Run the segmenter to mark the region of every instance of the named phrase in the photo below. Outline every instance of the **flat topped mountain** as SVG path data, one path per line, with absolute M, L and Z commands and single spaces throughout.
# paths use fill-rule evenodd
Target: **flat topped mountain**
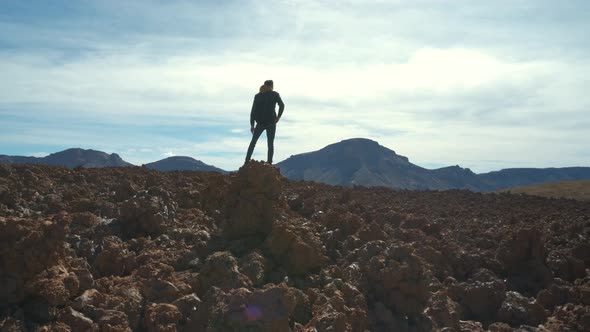
M 329 145 L 317 151 L 292 156 L 276 165 L 280 167 L 282 175 L 294 180 L 303 180 L 321 182 L 334 185 L 350 186 L 355 185 L 370 186 L 381 186 L 399 189 L 427 189 L 431 190 L 464 189 L 476 191 L 492 191 L 519 186 L 555 181 L 590 179 L 590 167 L 550 168 L 545 169 L 527 168 L 518 168 L 480 174 L 476 174 L 468 168 L 463 168 L 457 165 L 432 170 L 426 169 L 411 163 L 406 156 L 402 156 L 372 140 L 360 138 L 356 138 Z
M 156 170 L 161 171 L 208 171 L 212 172 L 227 173 L 221 169 L 211 165 L 206 164 L 199 160 L 190 157 L 184 156 L 174 156 L 154 162 L 146 164 L 145 163 L 145 167 Z
M 291 179 L 315 181 L 336 185 L 348 186 L 352 185 L 379 186 L 414 189 L 446 189 L 447 186 L 427 170 L 409 162 L 408 157 L 397 155 L 394 151 L 380 145 L 371 139 L 356 138 L 342 141 L 313 152 L 292 156 L 284 161 L 277 164 L 283 175 Z
M 51 154 L 45 157 L 40 158 L 32 157 L 10 156 L 0 156 L 0 163 L 17 164 L 37 164 L 59 166 L 64 166 L 69 168 L 82 167 L 89 168 L 112 167 L 120 167 L 133 166 L 133 165 L 125 161 L 116 153 L 108 154 L 104 152 L 90 149 L 71 148 L 66 150 Z

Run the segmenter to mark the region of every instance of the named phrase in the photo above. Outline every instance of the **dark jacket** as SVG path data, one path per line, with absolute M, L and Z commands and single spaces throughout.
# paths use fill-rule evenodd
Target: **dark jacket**
M 279 112 L 278 117 L 281 117 L 284 110 L 285 106 L 278 92 L 272 91 L 262 92 L 255 95 L 250 116 L 250 120 L 251 126 L 254 126 L 254 122 L 261 125 L 266 126 L 276 123 L 277 115 L 275 109 L 275 105 L 278 104 L 279 106 Z

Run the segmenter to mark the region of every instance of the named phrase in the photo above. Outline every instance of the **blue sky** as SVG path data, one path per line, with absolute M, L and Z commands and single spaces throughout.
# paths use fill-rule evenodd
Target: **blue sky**
M 40 156 L 71 147 L 90 148 L 119 153 L 125 160 L 139 164 L 175 155 L 188 155 L 227 170 L 236 169 L 242 163 L 249 140 L 249 112 L 253 95 L 264 80 L 273 79 L 286 104 L 286 111 L 277 130 L 275 162 L 354 136 L 374 139 L 423 167 L 432 168 L 458 164 L 480 172 L 512 167 L 590 166 L 590 96 L 587 92 L 590 81 L 590 54 L 586 31 L 590 31 L 590 3 L 586 1 L 505 0 L 495 1 L 463 0 L 363 1 L 359 0 L 211 1 L 129 1 L 95 0 L 65 1 L 1 0 L 0 19 L 0 154 L 34 155 Z M 253 158 L 265 159 L 267 141 L 262 136 Z

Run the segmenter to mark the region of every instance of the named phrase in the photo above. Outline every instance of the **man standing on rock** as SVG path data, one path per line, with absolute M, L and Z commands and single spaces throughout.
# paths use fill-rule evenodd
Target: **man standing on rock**
M 255 95 L 250 116 L 251 132 L 253 136 L 248 148 L 247 155 L 245 160 L 246 164 L 250 160 L 256 144 L 262 132 L 266 130 L 268 146 L 268 151 L 267 162 L 272 165 L 274 150 L 274 141 L 276 129 L 276 123 L 278 123 L 283 113 L 285 106 L 279 94 L 273 90 L 274 85 L 272 80 L 266 80 L 261 88 L 259 93 Z M 277 103 L 279 106 L 279 112 L 277 117 L 275 109 Z

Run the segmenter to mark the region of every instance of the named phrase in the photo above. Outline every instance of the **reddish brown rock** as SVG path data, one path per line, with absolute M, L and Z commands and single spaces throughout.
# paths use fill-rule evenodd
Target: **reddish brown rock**
M 237 174 L 233 176 L 226 203 L 225 210 L 226 220 L 223 228 L 226 235 L 230 238 L 237 238 L 260 234 L 265 235 L 270 234 L 274 223 L 288 206 L 282 194 L 282 185 L 279 171 L 270 165 L 261 164 L 254 160 L 241 167 Z
M 396 312 L 410 316 L 417 316 L 421 314 L 425 308 L 427 301 L 431 294 L 428 286 L 430 282 L 424 262 L 419 257 L 415 256 L 412 249 L 408 247 L 394 246 L 387 249 L 379 255 L 372 257 L 368 262 L 365 268 L 365 274 L 368 278 L 367 285 L 378 299 Z
M 67 324 L 60 322 L 56 322 L 58 323 L 52 323 L 48 325 L 38 327 L 32 331 L 36 332 L 72 332 L 75 330 L 72 330 Z
M 48 303 L 53 306 L 58 306 L 65 305 L 68 300 L 78 294 L 79 286 L 79 282 L 77 276 L 73 273 L 67 271 L 65 267 L 58 265 L 48 269 L 39 274 L 25 284 L 25 291 L 28 296 L 43 298 Z
M 98 317 L 97 321 L 99 328 L 101 332 L 131 332 L 132 330 L 129 326 L 128 318 L 126 314 L 120 311 L 112 310 L 101 310 L 96 313 Z
M 338 330 L 361 331 L 482 331 L 588 331 L 589 282 L 587 276 L 590 228 L 590 205 L 581 202 L 506 194 L 484 194 L 458 190 L 444 191 L 394 191 L 383 188 L 343 188 L 282 178 L 273 167 L 253 162 L 239 173 L 228 175 L 193 172 L 161 173 L 137 167 L 69 170 L 60 167 L 11 166 L 7 177 L 0 176 L 0 286 L 0 330 L 77 330 L 98 327 L 98 331 L 145 331 L 149 322 L 152 329 L 177 329 L 181 331 L 271 330 L 286 331 Z M 547 309 L 549 317 L 542 328 L 518 323 L 537 324 L 539 305 Z M 147 309 L 148 303 L 172 303 L 179 311 Z M 527 299 L 505 299 L 506 289 L 523 294 Z
M 544 325 L 547 330 L 552 331 L 590 331 L 590 308 L 586 306 L 570 304 L 566 304 L 566 305 L 559 307 L 547 321 Z
M 565 285 L 552 284 L 548 289 L 544 289 L 539 292 L 536 298 L 536 302 L 546 309 L 552 310 L 556 306 L 562 305 L 566 303 L 576 303 L 579 301 L 579 297 L 576 293 L 573 287 Z
M 73 331 L 79 331 L 98 332 L 98 325 L 94 323 L 91 319 L 87 317 L 83 314 L 75 310 L 70 307 L 66 307 L 60 314 L 58 320 L 63 322 L 69 326 Z
M 536 296 L 538 291 L 548 286 L 552 283 L 553 279 L 552 273 L 546 265 L 546 257 L 547 255 L 544 244 L 544 240 L 540 231 L 534 228 L 522 228 L 513 232 L 510 236 L 501 243 L 496 253 L 496 257 L 503 267 L 508 276 L 507 285 L 509 289 L 518 291 L 525 295 Z
M 170 221 L 174 216 L 176 211 L 176 204 L 165 197 L 170 195 L 157 189 L 155 192 L 146 191 L 138 193 L 136 196 L 122 203 L 120 207 L 120 218 L 122 229 L 125 235 L 129 237 L 136 237 L 145 235 L 156 236 L 162 234 L 166 229 L 166 223 Z
M 280 285 L 252 291 L 243 288 L 230 290 L 229 292 L 225 293 L 219 290 L 215 292 L 209 300 L 212 304 L 208 322 L 208 329 L 212 331 L 251 330 L 273 332 L 286 331 L 290 330 L 290 320 L 294 318 L 298 307 L 306 304 L 301 301 L 305 302 L 305 297 L 302 297 L 300 292 L 284 285 Z
M 88 312 L 89 308 L 93 307 L 98 308 L 103 306 L 106 301 L 106 297 L 96 289 L 90 289 L 83 292 L 83 294 L 76 298 L 73 303 L 73 308 L 79 311 Z
M 163 280 L 159 279 L 153 279 L 144 283 L 142 290 L 142 292 L 148 300 L 154 302 L 156 301 L 162 303 L 171 303 L 176 300 L 183 296 L 181 292 L 176 285 L 168 281 Z
M 122 240 L 115 236 L 111 236 L 109 237 L 105 237 L 102 242 L 102 250 L 95 259 L 93 266 L 97 273 L 101 276 L 108 276 L 113 275 L 118 276 L 125 275 L 135 268 L 136 262 L 134 253 L 129 250 L 127 245 Z
M 225 251 L 223 252 L 215 252 L 207 258 L 201 271 L 200 278 L 203 289 L 207 290 L 211 287 L 215 286 L 224 290 L 228 290 L 233 288 L 248 287 L 251 285 L 251 281 L 245 276 L 240 273 L 238 269 L 238 263 L 237 261 L 230 252 Z
M 503 282 L 499 280 L 484 282 L 478 281 L 456 284 L 449 287 L 449 294 L 452 299 L 461 305 L 463 314 L 462 318 L 477 320 L 486 323 L 490 323 L 496 321 L 496 314 L 504 301 L 505 297 L 506 288 Z
M 280 262 L 290 273 L 301 275 L 320 268 L 326 263 L 328 258 L 326 257 L 319 238 L 311 228 L 300 221 L 292 220 L 275 223 L 273 227 L 272 231 L 266 240 L 266 245 L 276 261 Z
M 203 307 L 202 301 L 197 295 L 193 293 L 193 294 L 186 295 L 176 300 L 172 304 L 178 308 L 183 317 L 184 323 L 187 323 L 188 320 L 192 319 L 193 314 L 195 314 L 198 310 L 202 310 L 202 305 Z
M 29 294 L 42 293 L 50 297 L 53 302 L 59 302 L 70 296 L 71 284 L 64 285 L 62 290 L 53 295 L 49 294 L 51 290 L 43 290 L 41 285 L 43 276 L 38 274 L 48 268 L 62 264 L 66 256 L 64 244 L 68 232 L 69 218 L 65 216 L 55 217 L 52 221 L 43 220 L 7 219 L 0 217 L 0 258 L 1 256 L 0 281 L 4 285 L 0 289 L 0 303 L 15 303 L 21 301 L 25 295 L 25 284 L 29 284 Z M 66 277 L 60 273 L 62 282 Z M 48 284 L 53 281 L 45 279 Z
M 460 324 L 459 330 L 457 331 L 464 332 L 485 332 L 485 330 L 480 322 L 472 321 L 460 321 L 459 326 Z
M 266 258 L 258 251 L 253 251 L 239 260 L 239 270 L 249 278 L 254 286 L 259 287 L 265 284 L 266 280 L 266 276 L 269 271 L 269 264 Z
M 83 230 L 99 225 L 101 223 L 100 219 L 95 214 L 88 212 L 84 212 L 80 213 L 76 213 L 72 214 L 72 219 L 71 228 L 77 228 Z
M 176 332 L 177 330 L 178 324 L 182 316 L 177 307 L 171 304 L 151 304 L 147 307 L 145 315 L 144 322 L 147 332 Z
M 526 298 L 516 292 L 507 292 L 506 297 L 502 305 L 498 311 L 498 321 L 506 323 L 514 327 L 517 327 L 521 325 L 527 325 L 536 326 L 545 322 L 547 318 L 547 313 L 543 307 L 534 300 Z
M 459 322 L 462 314 L 460 305 L 452 300 L 445 291 L 439 291 L 431 296 L 428 302 L 425 314 L 431 318 L 435 326 L 442 329 L 446 327 L 458 330 L 459 328 Z
M 323 288 L 322 295 L 318 296 L 313 304 L 312 319 L 307 323 L 306 328 L 311 329 L 315 328 L 319 331 L 331 330 L 346 331 L 363 331 L 367 330 L 369 324 L 368 317 L 368 307 L 365 299 L 361 292 L 354 286 L 339 279 L 336 279 Z

